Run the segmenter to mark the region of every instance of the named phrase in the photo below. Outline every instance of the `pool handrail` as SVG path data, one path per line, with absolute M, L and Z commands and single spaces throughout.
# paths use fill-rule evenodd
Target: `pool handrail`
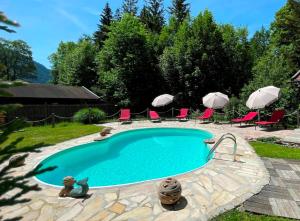
M 234 142 L 233 151 L 234 158 L 233 160 L 234 162 L 237 161 L 236 158 L 237 144 L 236 137 L 231 133 L 227 133 L 223 135 L 220 138 L 214 145 L 210 150 L 207 157 L 207 161 L 208 161 L 213 153 L 221 143 L 223 141 L 226 139 L 229 139 L 233 141 Z

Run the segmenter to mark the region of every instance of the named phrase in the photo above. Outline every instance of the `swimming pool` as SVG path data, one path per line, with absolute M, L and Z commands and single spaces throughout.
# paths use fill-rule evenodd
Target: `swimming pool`
M 170 128 L 153 128 L 149 129 L 141 129 L 122 132 L 102 141 L 85 144 L 62 151 L 51 156 L 41 162 L 41 168 L 46 168 L 52 166 L 57 166 L 55 170 L 37 175 L 37 179 L 45 183 L 61 187 L 64 176 L 73 176 L 77 180 L 83 178 L 88 177 L 90 187 L 102 187 L 128 184 L 167 177 L 185 173 L 201 167 L 207 163 L 206 159 L 209 149 L 204 142 L 205 139 L 212 138 L 212 134 L 206 131 L 194 129 Z

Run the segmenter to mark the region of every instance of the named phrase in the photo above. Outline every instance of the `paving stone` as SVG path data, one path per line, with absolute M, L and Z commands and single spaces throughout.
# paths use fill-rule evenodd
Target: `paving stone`
M 138 195 L 140 196 L 136 196 L 129 199 L 134 202 L 140 203 L 148 196 L 144 195 Z
M 59 221 L 67 221 L 72 219 L 78 215 L 82 210 L 82 206 L 78 204 L 75 205 L 75 206 L 70 209 L 62 216 L 58 219 L 56 220 Z
M 299 201 L 300 203 L 300 191 L 297 191 L 293 189 L 288 189 L 288 190 L 294 201 Z
M 30 211 L 29 207 L 27 206 L 20 208 L 14 211 L 12 211 L 8 213 L 7 212 L 3 218 L 7 219 L 10 220 L 8 219 L 13 219 L 18 217 L 22 217 L 22 215 L 23 215 Z
M 106 193 L 105 196 L 105 200 L 109 202 L 112 201 L 116 200 L 117 198 L 117 193 Z
M 76 216 L 73 220 L 76 221 L 89 220 L 93 215 L 102 210 L 103 210 L 103 200 L 99 197 L 97 197 L 89 201 L 88 202 L 88 203 L 83 209 L 80 213 L 80 214 Z
M 178 211 L 172 211 L 166 212 L 158 216 L 155 220 L 156 221 L 166 221 L 170 220 L 175 221 L 184 221 L 189 220 L 188 218 L 190 214 L 190 211 L 186 209 Z
M 112 205 L 109 209 L 110 211 L 118 214 L 122 214 L 125 210 L 126 206 L 120 203 L 116 203 Z
M 114 219 L 114 221 L 121 221 L 133 219 L 139 220 L 147 217 L 151 214 L 152 210 L 151 208 L 147 207 L 139 207 L 127 212 L 126 212 L 119 216 Z
M 272 207 L 273 213 L 278 216 L 288 217 L 291 218 L 300 219 L 300 210 L 297 204 L 293 201 L 282 199 L 270 198 L 270 203 Z
M 273 163 L 273 167 L 274 169 L 285 170 L 292 170 L 292 168 L 286 163 L 283 164 L 279 163 L 281 164 L 275 163 Z
M 111 213 L 105 210 L 103 211 L 102 211 L 98 213 L 88 220 L 91 221 L 102 221 L 107 218 L 110 217 L 108 216 L 112 214 Z
M 300 182 L 300 177 L 297 175 L 295 171 L 287 170 L 276 170 L 277 173 L 281 178 L 286 179 L 299 180 Z
M 31 211 L 23 215 L 22 216 L 22 221 L 32 221 L 36 219 L 36 217 L 37 219 L 39 215 L 39 211 Z
M 50 221 L 54 220 L 54 218 L 53 207 L 49 205 L 44 205 L 41 210 L 40 215 L 37 220 L 38 221 Z
M 44 203 L 43 201 L 39 200 L 34 202 L 29 206 L 34 210 L 37 210 L 41 208 Z

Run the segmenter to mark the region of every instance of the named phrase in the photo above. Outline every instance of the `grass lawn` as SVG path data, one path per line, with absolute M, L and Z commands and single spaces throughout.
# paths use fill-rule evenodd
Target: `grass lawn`
M 235 209 L 220 215 L 212 220 L 213 221 L 286 221 L 291 220 L 291 219 L 276 217 L 261 215 L 257 215 L 245 212 L 239 212 L 239 211 Z
M 258 155 L 262 157 L 278 158 L 291 159 L 300 159 L 300 149 L 294 148 L 290 148 L 280 145 L 271 143 L 267 143 L 258 141 L 252 141 L 254 142 L 250 142 L 250 143 L 253 147 Z
M 18 148 L 23 148 L 28 146 L 32 146 L 38 144 L 42 144 L 38 146 L 45 146 L 52 145 L 71 139 L 91 134 L 101 131 L 99 130 L 102 128 L 94 125 L 85 125 L 77 123 L 59 123 L 53 128 L 49 125 L 45 126 L 41 126 L 27 127 L 19 131 L 15 132 L 10 135 L 8 140 L 1 144 L 0 147 L 1 148 L 6 145 L 9 144 L 19 138 L 23 138 L 24 139 L 15 146 Z

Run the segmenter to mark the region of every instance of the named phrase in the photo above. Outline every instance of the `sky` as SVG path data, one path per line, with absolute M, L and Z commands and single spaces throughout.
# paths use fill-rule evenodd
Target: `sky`
M 4 0 L 0 0 L 0 11 L 4 11 L 10 19 L 18 21 L 21 25 L 21 27 L 14 29 L 18 32 L 11 34 L 0 31 L 0 37 L 11 40 L 15 40 L 20 39 L 26 41 L 32 49 L 34 59 L 49 68 L 52 67 L 47 57 L 56 51 L 58 44 L 62 41 L 76 41 L 84 34 L 91 35 L 97 28 L 100 14 L 107 0 Z M 241 27 L 247 27 L 249 31 L 250 36 L 257 30 L 259 30 L 262 26 L 269 27 L 270 23 L 274 20 L 275 13 L 285 4 L 286 0 L 189 0 L 186 2 L 190 3 L 192 17 L 196 16 L 205 9 L 212 11 L 216 21 L 219 23 L 229 23 Z M 122 0 L 108 0 L 111 7 L 114 11 L 122 5 Z M 171 4 L 171 0 L 164 0 L 164 5 L 165 11 Z M 139 9 L 144 4 L 144 0 L 139 0 Z M 165 12 L 167 18 L 168 13 Z

